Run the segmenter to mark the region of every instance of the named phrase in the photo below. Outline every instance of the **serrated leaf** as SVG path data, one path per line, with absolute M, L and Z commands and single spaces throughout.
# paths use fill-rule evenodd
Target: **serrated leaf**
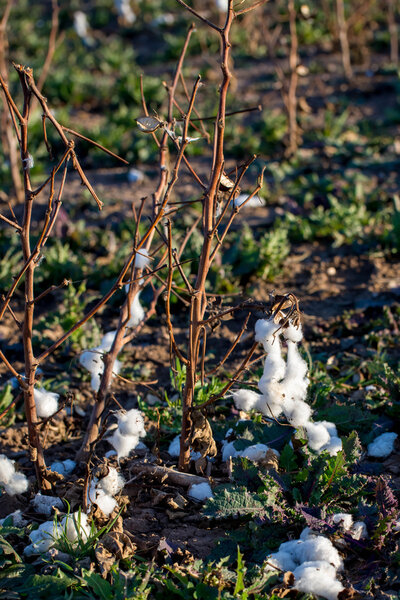
M 271 507 L 273 506 L 274 494 L 266 494 L 268 493 L 258 494 L 249 492 L 246 487 L 236 487 L 227 485 L 225 486 L 220 486 L 214 490 L 214 497 L 208 500 L 205 509 L 205 515 L 217 518 L 231 518 L 243 516 L 257 517 L 261 519 L 267 518 L 272 515 Z
M 342 439 L 343 448 L 343 452 L 348 462 L 348 463 L 352 464 L 358 461 L 361 456 L 362 448 L 360 440 L 356 431 L 352 431 L 348 437 Z
M 295 453 L 292 447 L 288 443 L 281 452 L 279 462 L 280 467 L 287 472 L 293 471 L 297 469 L 297 462 Z

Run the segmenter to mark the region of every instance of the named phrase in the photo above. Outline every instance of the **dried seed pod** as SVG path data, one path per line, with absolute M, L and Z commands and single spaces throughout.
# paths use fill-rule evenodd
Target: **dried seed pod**
M 228 191 L 233 189 L 234 185 L 235 185 L 233 181 L 224 174 L 221 175 L 220 184 L 220 190 L 223 191 Z
M 150 117 L 144 116 L 146 117 L 141 117 L 136 121 L 139 128 L 142 132 L 147 133 L 152 133 L 163 126 L 165 124 L 161 120 L 155 117 Z

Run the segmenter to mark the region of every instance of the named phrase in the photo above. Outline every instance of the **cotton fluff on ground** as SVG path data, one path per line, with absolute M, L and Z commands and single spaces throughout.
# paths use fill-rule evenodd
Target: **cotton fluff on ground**
M 23 527 L 27 525 L 28 525 L 28 521 L 22 516 L 22 513 L 20 509 L 18 509 L 4 518 L 0 520 L 0 525 L 3 525 L 5 521 L 10 519 L 11 522 L 13 526 L 18 527 Z
M 329 539 L 323 536 L 314 534 L 308 527 L 302 533 L 300 539 L 282 543 L 278 552 L 267 557 L 267 570 L 271 570 L 274 566 L 284 571 L 292 571 L 295 577 L 294 588 L 302 592 L 318 595 L 329 600 L 337 600 L 338 594 L 345 588 L 337 579 L 337 571 L 341 570 L 343 566 L 342 560 L 338 552 L 334 547 Z
M 265 320 L 258 320 L 255 325 L 255 340 L 262 343 L 267 355 L 264 364 L 264 371 L 258 385 L 260 393 L 245 389 L 238 390 L 232 394 L 236 407 L 244 411 L 257 410 L 267 417 L 278 418 L 282 413 L 293 427 L 304 427 L 307 433 L 309 447 L 318 453 L 325 451 L 334 456 L 342 447 L 342 443 L 337 433 L 336 426 L 328 421 L 311 422 L 312 408 L 305 402 L 309 383 L 307 375 L 307 365 L 299 353 L 298 344 L 302 339 L 303 335 L 301 325 L 295 326 L 290 320 L 287 327 L 280 329 L 272 318 Z M 287 342 L 287 354 L 286 363 L 282 356 L 281 335 Z
M 85 513 L 75 512 L 64 517 L 60 524 L 53 521 L 48 521 L 40 525 L 38 529 L 31 532 L 29 536 L 31 544 L 25 547 L 24 554 L 28 556 L 47 552 L 51 548 L 57 545 L 58 540 L 65 538 L 73 545 L 78 545 L 79 541 L 86 542 L 90 535 L 90 527 Z
M 205 482 L 198 484 L 192 484 L 188 491 L 188 496 L 194 500 L 203 501 L 213 497 L 212 491 L 210 485 Z
M 34 392 L 34 400 L 35 400 L 37 416 L 41 418 L 48 418 L 58 411 L 58 404 L 59 394 L 47 391 L 43 388 L 36 389 L 35 387 Z
M 142 415 L 138 409 L 132 409 L 128 411 L 118 411 L 116 414 L 118 421 L 118 425 L 112 436 L 107 439 L 117 452 L 118 460 L 129 455 L 132 450 L 138 445 L 140 437 L 145 437 L 146 433 L 144 426 L 144 420 Z
M 68 475 L 73 472 L 76 466 L 76 462 L 70 459 L 68 459 L 61 461 L 57 461 L 51 464 L 50 467 L 51 471 L 54 471 L 60 474 L 65 476 Z
M 107 476 L 101 479 L 95 478 L 91 481 L 89 488 L 88 496 L 89 502 L 96 504 L 105 515 L 109 516 L 117 505 L 117 502 L 114 497 L 116 495 L 123 489 L 125 482 L 123 476 L 119 474 L 115 468 L 110 468 Z
M 337 513 L 333 515 L 333 522 L 338 525 L 349 535 L 356 540 L 364 539 L 368 537 L 368 534 L 366 524 L 362 521 L 357 521 L 353 523 L 353 518 L 351 514 L 347 513 Z
M 116 331 L 111 331 L 104 335 L 99 346 L 89 350 L 85 351 L 80 355 L 79 360 L 80 364 L 91 373 L 91 386 L 93 390 L 97 392 L 99 388 L 101 379 L 104 369 L 103 354 L 109 352 L 115 339 Z M 117 375 L 121 368 L 121 363 L 117 359 L 114 364 L 113 375 Z
M 225 439 L 222 443 L 222 459 L 224 462 L 231 458 L 241 457 L 246 458 L 254 462 L 258 462 L 266 457 L 268 451 L 271 450 L 279 457 L 280 455 L 278 451 L 274 449 L 268 447 L 267 445 L 260 443 L 248 446 L 248 447 L 242 450 L 236 450 L 235 445 L 235 441 L 227 442 Z
M 8 495 L 12 495 L 21 494 L 27 491 L 28 487 L 28 481 L 25 475 L 15 471 L 14 461 L 10 460 L 3 453 L 0 457 L 0 484 Z
M 35 511 L 40 514 L 48 515 L 49 516 L 52 512 L 54 508 L 63 509 L 63 503 L 61 499 L 57 497 L 53 496 L 42 495 L 41 492 L 38 492 L 31 502 Z
M 180 435 L 177 435 L 170 443 L 168 450 L 168 453 L 173 457 L 178 457 L 180 454 Z M 195 461 L 201 458 L 201 453 L 197 452 L 192 449 L 191 448 L 190 454 L 190 458 Z
M 394 448 L 394 443 L 398 436 L 395 432 L 388 432 L 380 435 L 371 443 L 368 446 L 368 455 L 373 457 L 382 458 L 389 456 L 393 452 Z

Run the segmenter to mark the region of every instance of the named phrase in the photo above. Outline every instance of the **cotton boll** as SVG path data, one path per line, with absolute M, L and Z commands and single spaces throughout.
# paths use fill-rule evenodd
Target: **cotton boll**
M 361 521 L 356 521 L 353 525 L 350 532 L 351 537 L 356 540 L 364 539 L 368 538 L 368 534 L 367 527 L 365 523 Z
M 257 195 L 253 196 L 247 203 L 246 201 L 250 194 L 239 194 L 233 201 L 232 203 L 234 207 L 239 207 L 246 202 L 244 209 L 245 208 L 251 208 L 255 207 L 256 208 L 261 206 L 265 206 L 265 200 L 261 198 Z
M 301 341 L 303 337 L 303 334 L 301 325 L 300 322 L 297 328 L 295 325 L 291 322 L 293 321 L 289 321 L 289 323 L 287 327 L 283 329 L 283 334 L 284 338 L 292 342 L 296 342 L 297 343 Z
M 304 380 L 308 370 L 307 364 L 301 356 L 298 350 L 297 346 L 294 342 L 288 341 L 288 348 L 287 361 L 285 373 L 285 381 L 294 381 L 298 382 Z
M 336 568 L 328 562 L 323 560 L 316 560 L 312 561 L 304 561 L 301 565 L 297 566 L 293 572 L 296 578 L 302 577 L 307 570 L 311 568 L 318 569 L 322 573 L 324 573 L 327 577 L 332 578 L 336 578 Z
M 302 532 L 300 536 L 300 540 L 304 541 L 310 537 L 314 537 L 317 535 L 311 528 L 307 527 L 306 527 Z
M 55 462 L 50 465 L 50 469 L 53 471 L 65 476 L 71 473 L 72 473 L 76 466 L 76 462 L 70 459 L 66 459 L 66 460 L 58 462 Z
M 233 458 L 238 456 L 238 452 L 235 448 L 234 446 L 234 442 L 230 442 L 228 443 L 223 443 L 222 452 L 222 461 L 225 462 L 230 458 L 232 457 Z
M 99 348 L 103 350 L 105 352 L 109 352 L 114 342 L 115 337 L 117 333 L 117 331 L 116 330 L 112 330 L 104 335 L 101 341 Z
M 28 481 L 25 475 L 21 473 L 15 473 L 11 478 L 7 484 L 4 484 L 4 488 L 7 494 L 12 496 L 17 494 L 21 494 L 26 492 L 28 488 Z
M 264 415 L 269 418 L 277 418 L 282 412 L 283 408 L 281 403 L 271 400 L 270 396 L 263 395 L 259 399 L 255 408 Z
M 328 538 L 319 535 L 319 536 L 310 537 L 295 548 L 294 558 L 301 564 L 307 561 L 312 561 L 321 560 L 326 561 L 331 564 L 337 569 L 341 568 L 343 563 L 338 552 L 334 547 Z
M 353 524 L 353 518 L 351 514 L 347 513 L 337 513 L 333 515 L 333 523 L 338 524 L 346 531 L 350 530 Z
M 287 419 L 292 426 L 297 427 L 305 427 L 309 422 L 312 412 L 311 407 L 306 403 L 300 400 L 294 401 L 289 398 L 284 400 L 283 405 L 283 411 Z
M 92 373 L 101 373 L 104 367 L 104 364 L 102 358 L 103 353 L 100 347 L 95 348 L 82 352 L 79 357 L 79 363 L 87 370 Z
M 139 248 L 141 249 L 137 251 L 135 258 L 134 264 L 135 268 L 139 269 L 143 269 L 149 265 L 151 259 L 150 259 L 149 255 L 148 250 L 144 248 Z
M 122 435 L 130 435 L 140 437 L 144 437 L 146 433 L 144 426 L 144 420 L 142 415 L 138 409 L 132 409 L 126 412 L 120 411 L 117 413 L 118 423 L 118 428 Z
M 236 408 L 243 411 L 248 412 L 256 407 L 257 403 L 261 398 L 261 396 L 255 392 L 251 390 L 247 389 L 242 389 L 232 393 L 232 395 Z
M 118 460 L 129 455 L 131 451 L 135 448 L 140 438 L 137 435 L 133 436 L 126 436 L 121 433 L 119 429 L 117 429 L 110 438 L 108 438 L 109 443 L 112 445 L 117 452 Z
M 177 457 L 180 455 L 180 437 L 178 434 L 171 442 L 168 449 L 168 454 L 169 452 L 170 456 Z
M 75 31 L 77 34 L 81 39 L 85 39 L 87 37 L 88 33 L 88 25 L 87 18 L 85 13 L 81 11 L 76 11 L 73 16 L 74 16 L 74 27 Z
M 266 455 L 270 447 L 260 443 L 250 446 L 239 453 L 240 456 L 256 462 L 262 460 Z
M 102 489 L 109 495 L 113 496 L 120 492 L 123 488 L 125 484 L 125 480 L 123 476 L 119 474 L 115 468 L 110 468 L 108 475 L 100 480 L 97 485 L 97 489 Z
M 332 439 L 332 437 L 337 437 L 338 435 L 336 425 L 333 423 L 325 420 L 323 421 L 319 421 L 319 423 L 323 425 L 327 430 Z
M 331 456 L 335 456 L 338 452 L 342 450 L 342 440 L 338 437 L 331 437 L 328 443 L 321 447 L 320 451 L 327 451 Z
M 35 387 L 34 392 L 34 400 L 35 400 L 37 416 L 41 418 L 47 418 L 53 415 L 58 409 L 58 402 L 59 394 L 51 392 L 49 392 L 43 388 L 36 389 Z
M 228 0 L 215 0 L 216 7 L 219 12 L 226 13 L 228 8 Z
M 23 527 L 27 525 L 28 525 L 28 521 L 23 518 L 20 508 L 4 518 L 0 520 L 0 526 L 2 526 L 6 520 L 11 519 L 13 526 L 18 527 Z
M 210 485 L 205 482 L 204 483 L 196 484 L 191 485 L 188 491 L 188 496 L 194 500 L 203 501 L 213 497 L 212 491 Z
M 0 484 L 7 484 L 13 476 L 15 472 L 14 462 L 9 459 L 4 455 L 0 455 Z
M 280 551 L 276 553 L 271 555 L 267 559 L 268 563 L 266 567 L 267 570 L 271 570 L 273 568 L 271 565 L 275 566 L 285 572 L 290 571 L 294 571 L 297 566 L 292 557 L 288 552 Z
M 393 452 L 394 448 L 394 443 L 398 436 L 395 432 L 389 432 L 388 433 L 384 433 L 377 437 L 373 442 L 368 445 L 368 455 L 373 457 L 382 458 L 389 456 Z
M 37 513 L 46 515 L 50 515 L 54 508 L 63 509 L 63 503 L 61 499 L 57 497 L 51 496 L 47 496 L 43 495 L 39 492 L 32 501 L 33 508 Z
M 267 320 L 263 319 L 258 319 L 255 324 L 255 340 L 258 342 L 265 343 L 266 340 L 272 341 L 274 340 L 274 334 L 278 331 L 279 327 L 272 318 Z M 278 339 L 276 334 L 275 339 Z
M 114 4 L 119 16 L 128 24 L 133 24 L 136 20 L 136 16 L 133 12 L 130 5 L 129 0 L 114 0 Z
M 325 427 L 319 423 L 313 423 L 309 422 L 305 428 L 307 433 L 308 439 L 308 444 L 310 448 L 316 451 L 320 450 L 322 446 L 329 443 L 330 439 L 329 433 Z
M 38 554 L 46 552 L 52 547 L 53 547 L 57 540 L 62 534 L 62 530 L 60 526 L 53 521 L 48 521 L 40 525 L 38 529 L 31 532 L 29 536 L 30 540 L 32 543 L 24 549 L 24 554 L 28 556 L 35 554 Z
M 136 327 L 143 319 L 145 315 L 145 312 L 140 302 L 140 294 L 141 293 L 137 292 L 130 305 L 130 318 L 127 323 L 127 327 Z
M 113 497 L 106 493 L 102 490 L 98 490 L 96 494 L 96 498 L 95 503 L 98 507 L 106 516 L 110 516 L 112 512 L 113 512 L 117 505 L 117 501 Z
M 300 574 L 295 575 L 295 588 L 299 591 L 307 593 L 311 593 L 324 598 L 327 600 L 337 600 L 338 595 L 344 588 L 342 584 L 333 577 L 329 577 L 325 571 L 325 570 L 318 567 L 308 566 L 303 568 Z
M 63 518 L 61 522 L 61 527 L 70 542 L 75 542 L 79 540 L 86 542 L 90 534 L 90 527 L 88 524 L 87 514 L 83 513 L 75 512 L 70 514 Z

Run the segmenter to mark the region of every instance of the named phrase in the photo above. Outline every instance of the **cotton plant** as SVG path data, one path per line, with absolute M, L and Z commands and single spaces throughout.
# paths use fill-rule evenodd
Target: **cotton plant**
M 345 588 L 337 578 L 337 574 L 343 569 L 343 562 L 338 551 L 327 537 L 316 534 L 307 527 L 301 534 L 300 539 L 288 541 L 281 544 L 278 552 L 268 556 L 266 570 L 272 570 L 276 567 L 281 570 L 294 572 L 294 588 L 301 592 L 318 595 L 327 600 L 337 600 L 339 593 Z
M 79 358 L 79 362 L 91 375 L 91 388 L 96 392 L 99 390 L 101 379 L 104 369 L 103 355 L 108 352 L 109 352 L 115 339 L 116 332 L 115 330 L 109 332 L 104 335 L 99 346 L 82 352 Z M 118 375 L 122 365 L 120 361 L 116 359 L 113 369 L 113 376 Z
M 139 410 L 135 409 L 132 409 L 128 411 L 121 410 L 116 413 L 117 421 L 117 427 L 114 431 L 111 437 L 108 438 L 109 443 L 112 445 L 117 453 L 118 460 L 125 457 L 129 456 L 130 452 L 138 446 L 140 437 L 146 437 L 146 432 L 144 426 L 144 421 L 143 416 Z
M 29 484 L 26 475 L 15 471 L 15 462 L 9 459 L 9 458 L 2 454 L 0 457 L 0 485 L 8 495 L 12 496 L 26 492 Z
M 298 347 L 303 337 L 301 325 L 290 320 L 284 327 L 280 327 L 272 317 L 265 320 L 258 320 L 255 325 L 255 340 L 262 344 L 267 355 L 264 364 L 263 374 L 258 384 L 260 393 L 245 389 L 238 390 L 232 394 L 236 407 L 245 412 L 256 410 L 269 418 L 276 418 L 283 414 L 291 425 L 296 428 L 301 427 L 305 429 L 308 439 L 308 446 L 317 453 L 325 451 L 334 456 L 342 447 L 342 442 L 338 436 L 335 424 L 327 421 L 315 422 L 311 420 L 313 411 L 306 401 L 307 391 L 309 384 L 307 364 L 301 356 Z M 287 345 L 287 356 L 285 361 L 282 355 L 281 337 L 285 340 Z
M 95 477 L 92 480 L 89 487 L 88 498 L 89 502 L 97 505 L 106 516 L 110 516 L 113 511 L 118 505 L 117 501 L 114 496 L 116 496 L 123 488 L 125 484 L 125 478 L 114 468 L 110 468 L 108 474 L 103 478 L 99 479 Z
M 131 302 L 129 311 L 130 315 L 129 321 L 126 323 L 127 327 L 135 327 L 144 319 L 145 313 L 140 301 L 140 296 L 141 290 L 138 290 Z M 144 270 L 150 263 L 151 259 L 147 250 L 148 249 L 143 248 L 143 249 L 138 250 L 135 257 L 134 266 L 137 269 Z M 125 287 L 126 293 L 130 292 L 129 291 L 129 283 Z M 140 281 L 141 284 L 144 281 L 143 278 Z
M 129 0 L 114 0 L 114 5 L 119 17 L 128 24 L 131 25 L 135 22 L 137 18 L 135 14 L 132 10 Z

